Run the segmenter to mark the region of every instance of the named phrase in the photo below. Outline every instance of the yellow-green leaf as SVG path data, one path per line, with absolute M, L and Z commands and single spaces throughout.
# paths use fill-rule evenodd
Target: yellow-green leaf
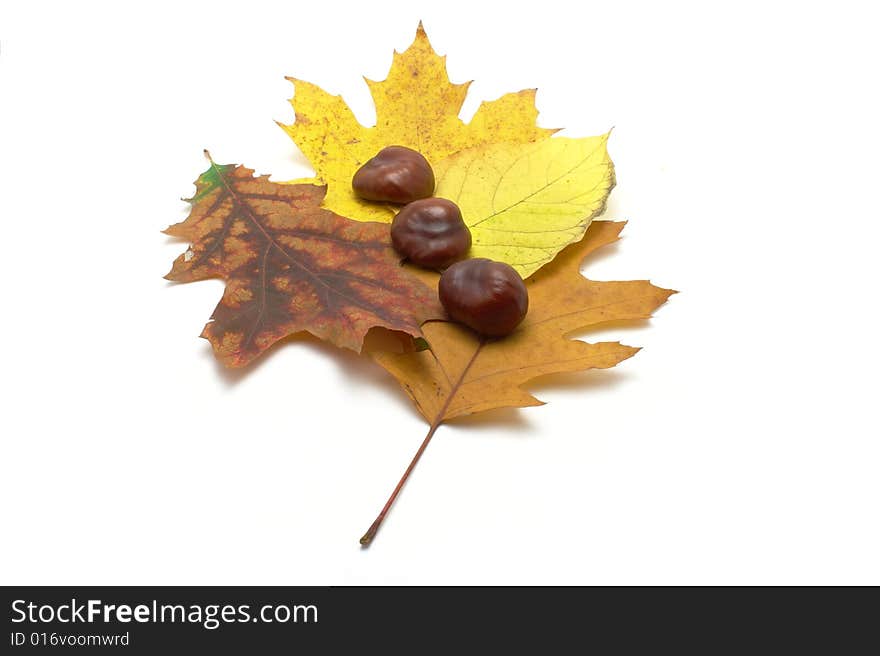
M 604 211 L 607 198 L 615 183 L 614 168 L 607 151 L 608 133 L 600 136 L 577 139 L 556 137 L 529 144 L 495 144 L 462 151 L 436 164 L 437 188 L 435 194 L 458 203 L 473 238 L 470 257 L 484 257 L 510 264 L 525 278 L 550 261 L 564 247 L 580 240 L 593 219 Z

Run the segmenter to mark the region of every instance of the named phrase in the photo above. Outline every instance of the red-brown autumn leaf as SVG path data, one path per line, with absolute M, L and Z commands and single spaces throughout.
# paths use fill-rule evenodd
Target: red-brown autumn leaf
M 254 171 L 239 165 L 219 165 L 211 160 L 210 167 L 198 178 L 189 218 L 164 230 L 167 234 L 191 241 L 190 249 L 176 259 L 166 278 L 180 283 L 219 277 L 227 280 L 224 295 L 201 335 L 210 341 L 218 358 L 229 368 L 246 365 L 281 338 L 303 330 L 339 346 L 360 352 L 367 330 L 377 326 L 421 336 L 420 325 L 429 318 L 443 316 L 435 291 L 404 270 L 391 247 L 388 224 L 351 221 L 320 207 L 326 188 L 309 184 L 294 185 L 270 183 L 268 176 L 254 177 Z

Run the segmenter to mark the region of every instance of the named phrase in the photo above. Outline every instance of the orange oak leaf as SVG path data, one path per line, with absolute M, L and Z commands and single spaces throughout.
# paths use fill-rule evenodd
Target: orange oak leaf
M 423 325 L 423 332 L 431 350 L 401 353 L 375 351 L 370 355 L 401 384 L 430 425 L 430 429 L 415 457 L 383 510 L 360 542 L 369 544 L 396 496 L 436 430 L 443 422 L 464 415 L 496 408 L 542 405 L 540 401 L 522 388 L 525 383 L 541 375 L 612 367 L 635 354 L 640 349 L 615 342 L 588 343 L 570 338 L 571 334 L 611 321 L 646 319 L 675 292 L 655 286 L 647 281 L 600 282 L 589 280 L 580 274 L 580 266 L 586 256 L 601 247 L 617 240 L 625 222 L 593 221 L 582 241 L 567 247 L 550 263 L 526 280 L 529 296 L 529 312 L 521 325 L 510 335 L 501 339 L 485 339 L 463 326 L 444 320 L 430 321 Z M 426 272 L 419 275 L 426 281 L 436 286 L 438 275 Z
M 430 321 L 423 326 L 423 333 L 431 348 L 425 351 L 400 354 L 378 351 L 371 356 L 401 383 L 429 423 L 437 424 L 455 417 L 501 407 L 523 407 L 543 404 L 520 386 L 535 377 L 547 374 L 611 367 L 635 354 L 640 349 L 613 342 L 589 344 L 566 336 L 604 322 L 648 318 L 674 291 L 657 287 L 646 281 L 598 282 L 589 280 L 580 274 L 579 267 L 586 256 L 595 250 L 617 240 L 625 222 L 598 221 L 593 223 L 582 241 L 565 249 L 549 264 L 526 281 L 530 299 L 528 316 L 513 334 L 500 340 L 483 340 L 471 330 L 450 321 Z M 439 278 L 436 274 L 421 274 L 428 281 Z
M 392 251 L 387 224 L 351 221 L 319 207 L 324 195 L 324 187 L 273 183 L 265 176 L 254 177 L 254 171 L 239 165 L 220 165 L 211 160 L 209 168 L 196 180 L 196 194 L 189 200 L 193 206 L 187 219 L 164 230 L 167 234 L 191 241 L 190 249 L 176 259 L 166 279 L 184 282 L 220 277 L 226 279 L 225 293 L 201 335 L 210 341 L 218 358 L 229 368 L 246 365 L 279 339 L 303 330 L 343 348 L 361 351 L 366 332 L 376 326 L 420 336 L 420 325 L 427 319 L 444 316 L 435 291 L 399 265 L 399 257 Z

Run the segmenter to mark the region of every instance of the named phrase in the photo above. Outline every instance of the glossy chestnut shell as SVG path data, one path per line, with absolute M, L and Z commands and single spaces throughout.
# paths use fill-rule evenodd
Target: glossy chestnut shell
M 401 146 L 388 146 L 360 167 L 353 177 L 352 186 L 355 193 L 362 199 L 404 204 L 420 199 L 430 197 L 434 192 L 435 180 L 432 168 L 424 156 L 414 150 Z
M 451 318 L 486 336 L 499 337 L 510 334 L 520 323 L 528 311 L 528 293 L 524 281 L 510 265 L 483 258 L 475 258 L 455 263 L 442 274 L 439 284 L 439 296 L 442 304 Z
M 426 198 L 409 203 L 396 215 L 391 224 L 391 237 L 393 246 L 398 253 L 414 264 L 428 268 L 445 267 L 458 259 L 468 251 L 471 245 L 471 234 L 464 222 L 459 207 L 451 201 L 441 198 Z

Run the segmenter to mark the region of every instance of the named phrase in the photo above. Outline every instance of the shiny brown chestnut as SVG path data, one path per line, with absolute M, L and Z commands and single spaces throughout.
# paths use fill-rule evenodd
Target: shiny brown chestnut
M 524 282 L 516 270 L 507 264 L 483 258 L 474 258 L 455 263 L 442 274 L 439 283 L 439 296 L 442 304 L 452 319 L 466 325 L 482 335 L 496 337 L 508 335 L 520 324 L 528 311 L 528 293 Z
M 429 198 L 414 201 L 406 205 L 394 218 L 391 225 L 391 237 L 393 246 L 398 253 L 414 264 L 428 268 L 435 268 L 447 266 L 468 251 L 471 245 L 471 234 L 464 222 L 459 207 L 451 201 L 441 198 Z
M 414 150 L 401 146 L 388 146 L 360 167 L 352 179 L 353 190 L 361 199 L 402 204 L 429 197 L 434 193 L 435 180 L 432 168 L 424 156 Z

